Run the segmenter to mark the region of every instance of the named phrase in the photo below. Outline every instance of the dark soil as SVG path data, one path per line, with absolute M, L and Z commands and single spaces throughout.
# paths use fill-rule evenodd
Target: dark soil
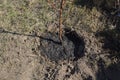
M 78 35 L 75 31 L 71 31 L 70 29 L 65 29 L 65 34 L 63 36 L 63 42 L 62 44 L 59 42 L 58 35 L 57 33 L 51 34 L 53 33 L 47 33 L 45 36 L 46 39 L 47 37 L 47 40 L 42 40 L 40 41 L 42 46 L 40 46 L 41 51 L 42 55 L 47 56 L 51 61 L 55 61 L 56 62 L 60 60 L 68 60 L 70 59 L 75 60 L 75 61 L 84 56 L 84 52 L 85 44 L 83 38 Z

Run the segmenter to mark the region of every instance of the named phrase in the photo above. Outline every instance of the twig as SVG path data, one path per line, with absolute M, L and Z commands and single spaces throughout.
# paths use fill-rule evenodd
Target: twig
M 63 8 L 65 3 L 65 0 L 61 0 L 60 8 L 59 15 L 59 38 L 62 43 L 62 31 L 63 33 L 62 24 L 63 20 L 62 19 Z
M 63 9 L 65 4 L 65 0 L 60 0 L 61 2 L 60 3 L 60 7 L 61 8 L 57 9 L 55 4 L 53 2 L 52 4 L 50 0 L 48 0 L 49 5 L 54 9 L 57 10 L 59 10 L 59 26 L 58 24 L 59 28 L 59 39 L 62 44 L 63 39 L 62 38 L 63 31 L 62 26 L 63 21 L 62 18 Z

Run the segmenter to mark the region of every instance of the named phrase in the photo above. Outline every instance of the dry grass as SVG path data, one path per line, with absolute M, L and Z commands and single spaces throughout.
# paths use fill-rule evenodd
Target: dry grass
M 49 6 L 47 1 L 45 0 L 44 1 L 40 0 L 29 0 L 31 1 L 25 0 L 3 0 L 5 1 L 1 1 L 0 6 L 0 24 L 2 28 L 12 31 L 24 33 L 28 33 L 35 29 L 36 30 L 40 31 L 38 32 L 43 32 L 48 29 L 46 28 L 49 26 L 45 26 L 49 23 L 53 22 L 58 21 L 58 17 L 57 16 L 59 15 L 58 12 Z M 86 10 L 86 8 L 84 7 L 79 7 L 75 6 L 72 2 L 67 0 L 66 3 L 65 9 L 63 11 L 63 24 L 68 27 L 74 27 L 78 25 L 79 27 L 83 26 L 92 30 L 92 31 L 96 31 L 98 29 L 94 30 L 91 28 L 97 28 L 99 24 L 99 20 L 98 19 L 100 16 L 101 15 L 95 8 L 91 11 Z M 55 2 L 53 0 L 51 1 Z M 57 1 L 56 4 L 58 4 Z M 59 7 L 58 5 L 57 7 Z M 82 24 L 84 25 L 81 25 Z
M 53 17 L 52 15 L 51 17 L 52 12 L 50 11 L 46 1 L 44 0 L 45 1 L 39 0 L 30 0 L 32 1 L 24 0 L 5 0 L 1 2 L 0 7 L 0 23 L 1 27 L 8 30 L 17 32 L 28 33 L 32 31 L 33 29 L 37 28 L 38 31 L 43 32 L 46 28 L 46 24 L 50 21 L 54 20 Z

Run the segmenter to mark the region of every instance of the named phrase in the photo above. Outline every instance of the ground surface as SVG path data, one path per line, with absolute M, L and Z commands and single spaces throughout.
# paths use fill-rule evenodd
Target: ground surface
M 66 5 L 64 9 L 63 16 L 63 23 L 62 27 L 64 28 L 63 39 L 64 47 L 59 43 L 58 32 L 58 11 L 54 9 L 50 6 L 46 0 L 0 0 L 0 80 L 120 80 L 120 63 L 119 59 L 120 47 L 120 43 L 119 39 L 120 39 L 119 31 L 117 31 L 112 23 L 106 23 L 106 19 L 100 11 L 95 8 L 97 7 L 88 8 L 79 4 L 74 3 L 72 1 L 67 0 Z M 56 7 L 59 7 L 59 1 L 51 0 L 56 3 Z

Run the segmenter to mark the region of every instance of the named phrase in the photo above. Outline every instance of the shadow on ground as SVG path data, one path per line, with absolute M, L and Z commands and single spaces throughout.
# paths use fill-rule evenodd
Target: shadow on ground
M 119 60 L 120 56 L 120 16 L 117 15 L 120 13 L 120 10 L 117 5 L 116 7 L 113 5 L 115 4 L 109 1 L 107 3 L 107 0 L 96 0 L 96 3 L 95 0 L 76 0 L 74 1 L 75 5 L 85 7 L 91 10 L 93 7 L 97 8 L 97 10 L 101 13 L 102 13 L 106 20 L 106 26 L 109 26 L 108 22 L 109 23 L 112 25 L 113 25 L 114 28 L 112 29 L 107 28 L 107 27 L 102 31 L 96 32 L 96 37 L 99 37 L 101 42 L 102 44 L 103 42 L 103 46 L 102 47 L 104 51 L 108 51 L 110 54 L 110 59 L 115 58 L 118 60 Z M 98 71 L 96 75 L 97 76 L 96 80 L 120 80 L 120 62 L 114 63 L 116 64 L 110 64 L 106 69 L 105 63 L 103 59 L 100 59 L 98 62 Z M 109 2 L 111 3 L 108 3 Z M 110 4 L 112 5 L 109 5 Z
M 103 12 L 103 11 L 107 13 L 105 14 L 111 14 L 111 12 L 118 10 L 119 5 L 115 5 L 116 1 L 115 3 L 115 0 L 74 0 L 74 4 L 78 6 L 82 6 L 82 7 L 86 6 L 86 8 L 91 9 L 94 7 L 96 7 L 99 11 Z
M 91 9 L 95 6 L 92 0 L 74 0 L 74 4 L 78 6 L 81 5 L 82 7 L 86 6 L 87 8 Z
M 120 30 L 116 28 L 115 29 L 107 30 L 109 29 L 101 31 L 97 33 L 96 34 L 97 37 L 102 37 L 102 39 L 100 40 L 103 44 L 103 48 L 104 50 L 108 50 L 111 55 L 111 57 L 115 57 L 113 56 L 118 57 L 120 57 Z
M 103 14 L 103 16 L 101 16 L 100 21 L 104 16 L 105 21 L 106 19 L 106 24 L 109 23 L 113 24 L 114 25 L 118 25 L 120 16 L 120 5 L 117 5 L 115 1 L 118 1 L 116 0 L 74 0 L 74 4 L 78 6 L 85 7 L 88 9 L 93 10 L 91 9 L 95 7 L 99 12 Z
M 105 69 L 105 64 L 103 60 L 101 58 L 98 62 L 98 65 L 99 69 L 97 74 L 95 75 L 97 76 L 96 80 L 120 80 L 120 62 L 112 64 L 106 68 Z
M 91 9 L 94 7 L 96 7 L 98 11 L 102 13 L 106 19 L 106 21 L 105 26 L 106 26 L 104 30 L 102 31 L 100 31 L 96 32 L 96 37 L 100 37 L 104 38 L 100 41 L 103 43 L 103 49 L 107 50 L 105 49 L 109 50 L 110 53 L 114 53 L 111 55 L 116 55 L 116 53 L 119 54 L 120 52 L 120 16 L 117 15 L 120 13 L 120 12 L 119 5 L 115 6 L 115 0 L 109 0 L 111 1 L 105 0 L 100 0 L 102 1 L 96 0 L 74 0 L 74 4 L 78 6 L 82 6 L 82 7 L 86 6 L 86 8 Z M 112 25 L 114 26 L 110 26 L 114 28 L 113 29 L 109 29 L 108 26 L 111 24 Z M 107 23 L 111 23 L 109 24 Z
M 45 57 L 46 57 L 52 61 L 58 62 L 60 60 L 72 60 L 76 61 L 80 58 L 84 56 L 84 53 L 85 43 L 82 37 L 79 36 L 76 32 L 77 31 L 71 31 L 71 29 L 67 29 L 66 27 L 65 32 L 65 34 L 63 36 L 63 46 L 59 40 L 58 34 L 56 33 L 52 33 L 46 32 L 46 34 L 42 36 L 38 36 L 37 33 L 33 33 L 32 35 L 30 34 L 25 34 L 9 31 L 2 29 L 0 29 L 0 33 L 4 33 L 8 34 L 19 35 L 19 36 L 23 35 L 24 36 L 35 37 L 39 38 L 40 42 L 40 46 L 38 46 L 39 50 L 40 50 L 42 55 Z

